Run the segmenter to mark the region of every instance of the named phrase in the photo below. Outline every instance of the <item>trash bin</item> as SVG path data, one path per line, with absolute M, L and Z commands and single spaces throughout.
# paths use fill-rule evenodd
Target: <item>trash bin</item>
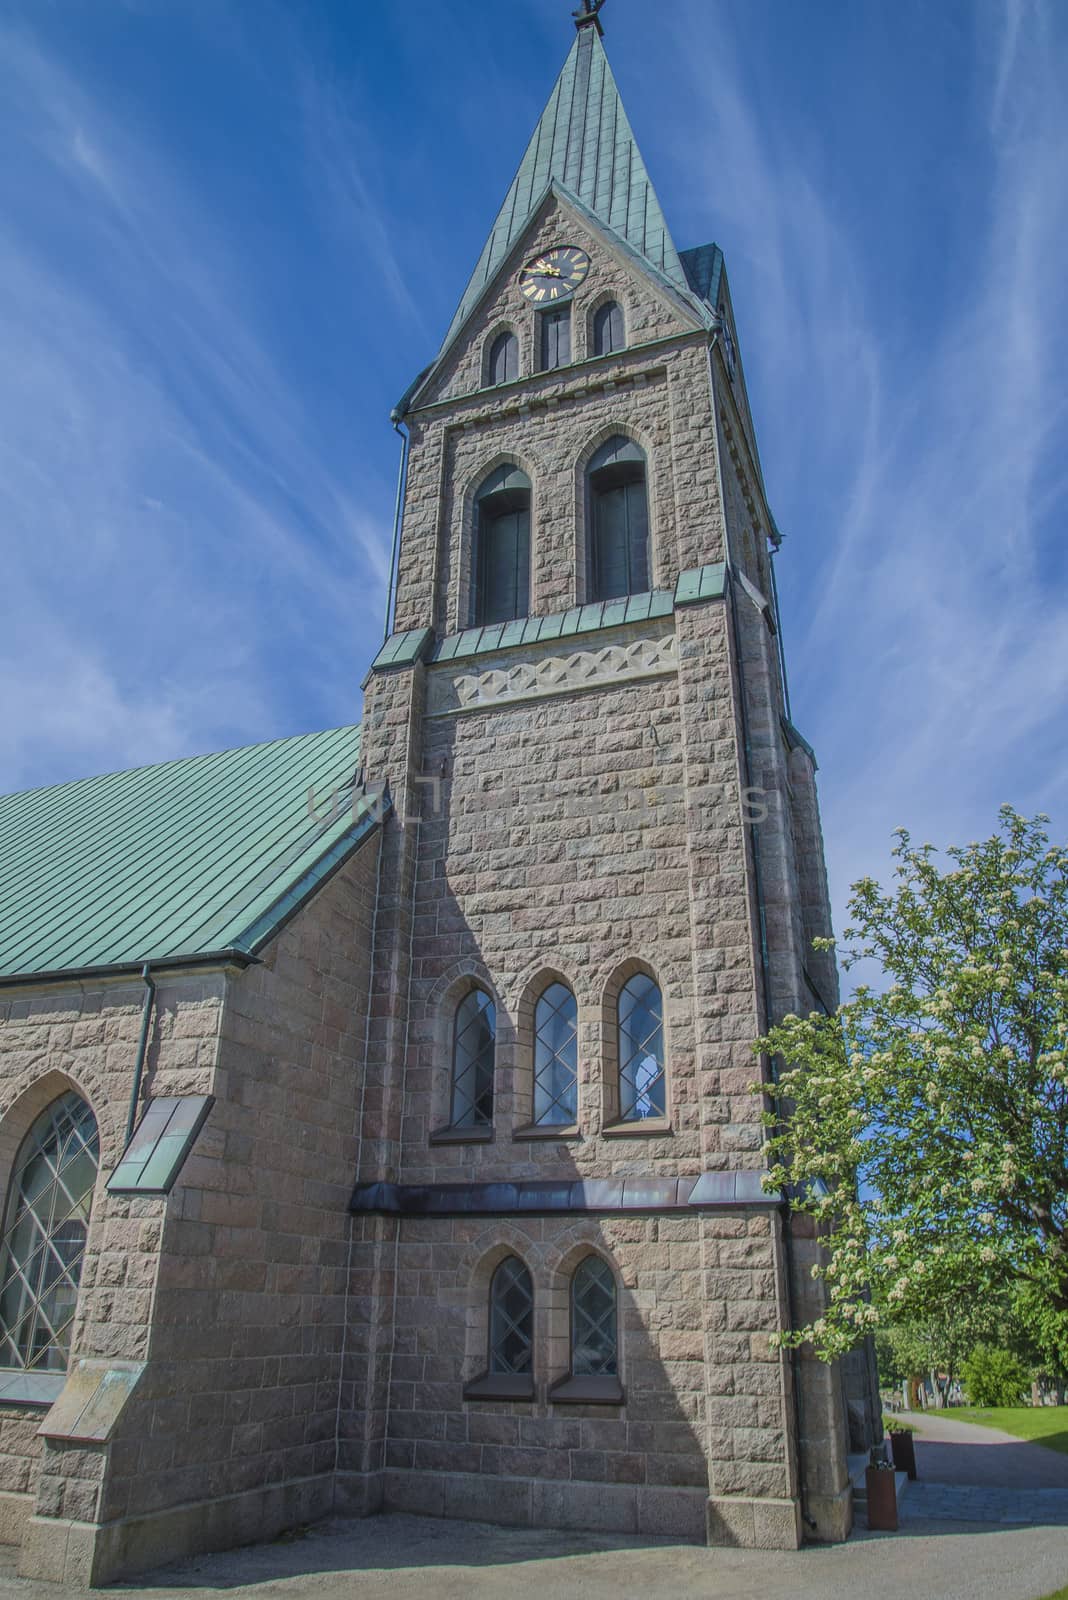
M 881 1531 L 896 1531 L 898 1527 L 896 1476 L 894 1468 L 888 1464 L 879 1466 L 868 1466 L 866 1470 L 867 1512 L 869 1529 Z

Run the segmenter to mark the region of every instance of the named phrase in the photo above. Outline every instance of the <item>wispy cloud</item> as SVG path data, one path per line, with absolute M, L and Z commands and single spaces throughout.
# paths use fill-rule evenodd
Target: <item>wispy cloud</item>
M 213 214 L 143 131 L 125 123 L 23 34 L 7 28 L 0 33 L 0 89 L 19 159 L 10 163 L 2 197 L 13 224 L 0 248 L 0 324 L 5 376 L 0 391 L 0 511 L 6 531 L 5 602 L 12 609 L 0 642 L 0 676 L 5 702 L 2 782 L 5 787 L 277 733 L 302 712 L 323 721 L 356 714 L 356 663 L 345 655 L 355 627 L 373 628 L 383 608 L 388 542 L 389 458 L 369 465 L 354 451 L 339 471 L 258 319 L 254 263 L 228 241 L 226 219 Z
M 1068 105 L 1063 97 L 1064 51 L 1050 41 L 1048 7 L 1019 0 L 1003 12 L 974 8 L 974 38 L 956 38 L 965 58 L 952 62 L 985 110 L 984 184 L 975 227 L 930 334 L 907 341 L 908 304 L 880 301 L 865 243 L 814 176 L 834 165 L 833 108 L 818 142 L 791 138 L 790 128 L 762 125 L 739 89 L 738 54 L 722 32 L 713 51 L 689 53 L 698 118 L 714 123 L 715 168 L 708 181 L 735 281 L 747 274 L 745 300 L 759 315 L 739 330 L 751 374 L 762 374 L 757 421 L 773 504 L 789 538 L 779 562 L 797 719 L 821 754 L 825 829 L 837 904 L 851 879 L 885 864 L 889 832 L 900 822 L 942 843 L 967 838 L 992 821 L 1001 800 L 1068 815 L 1068 600 L 1062 575 L 1051 583 L 1052 512 L 1065 490 L 1066 428 L 1063 264 L 1068 255 Z M 946 217 L 946 241 L 960 218 Z

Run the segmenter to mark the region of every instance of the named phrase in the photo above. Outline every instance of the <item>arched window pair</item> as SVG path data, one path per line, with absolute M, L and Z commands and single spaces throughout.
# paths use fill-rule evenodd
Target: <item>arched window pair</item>
M 10 1183 L 0 1250 L 0 1367 L 32 1373 L 66 1373 L 99 1157 L 98 1127 L 90 1107 L 72 1090 L 53 1101 L 38 1117 L 19 1147 Z
M 622 1121 L 637 1121 L 666 1115 L 666 1088 L 662 993 L 653 979 L 640 972 L 623 984 L 616 1005 L 619 1116 Z M 533 1125 L 539 1127 L 572 1127 L 578 1120 L 577 1002 L 573 991 L 559 979 L 550 980 L 534 1005 Z M 450 1126 L 460 1131 L 490 1127 L 493 1119 L 496 1013 L 493 1001 L 485 991 L 474 987 L 461 1000 L 454 1019 Z
M 626 981 L 619 994 L 616 1008 L 619 1114 L 621 1121 L 637 1121 L 666 1115 L 666 1088 L 662 993 L 653 979 L 640 972 Z M 534 1010 L 533 1119 L 534 1126 L 574 1125 L 578 1119 L 577 1090 L 577 1005 L 574 994 L 564 983 L 553 979 L 539 997 Z
M 579 1265 L 572 1276 L 569 1291 L 570 1333 L 570 1372 L 573 1377 L 615 1377 L 618 1373 L 618 1322 L 615 1278 L 604 1259 L 590 1254 Z M 510 1376 L 532 1374 L 534 1363 L 534 1291 L 530 1272 L 517 1256 L 508 1256 L 496 1269 L 490 1283 L 488 1374 Z
M 586 591 L 589 601 L 602 601 L 648 591 L 651 577 L 646 457 L 638 443 L 623 435 L 615 435 L 603 443 L 592 456 L 586 474 Z M 470 625 L 479 628 L 528 616 L 530 607 L 531 482 L 524 470 L 508 462 L 492 470 L 475 493 Z

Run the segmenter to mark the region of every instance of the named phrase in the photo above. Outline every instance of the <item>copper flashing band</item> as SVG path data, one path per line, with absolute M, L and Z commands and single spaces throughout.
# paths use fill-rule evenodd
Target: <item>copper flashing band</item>
M 570 1181 L 489 1182 L 458 1184 L 398 1184 L 386 1182 L 357 1184 L 349 1206 L 353 1212 L 401 1216 L 540 1215 L 598 1213 L 658 1213 L 746 1207 L 776 1208 L 784 1202 L 781 1191 L 765 1192 L 759 1171 L 713 1172 L 680 1178 L 632 1177 Z

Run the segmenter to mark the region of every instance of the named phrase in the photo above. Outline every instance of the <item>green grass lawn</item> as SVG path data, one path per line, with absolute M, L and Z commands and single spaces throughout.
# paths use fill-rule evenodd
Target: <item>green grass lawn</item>
M 966 1406 L 952 1408 L 945 1412 L 931 1414 L 999 1429 L 1031 1442 L 1068 1454 L 1068 1407 L 1061 1406 L 1041 1407 L 1021 1407 L 986 1409 Z

